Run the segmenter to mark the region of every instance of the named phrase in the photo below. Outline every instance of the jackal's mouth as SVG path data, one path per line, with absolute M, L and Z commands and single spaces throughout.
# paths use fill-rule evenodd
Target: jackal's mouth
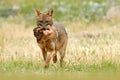
M 49 27 L 45 28 L 39 28 L 39 31 L 45 35 L 47 35 L 51 34 L 53 30 Z

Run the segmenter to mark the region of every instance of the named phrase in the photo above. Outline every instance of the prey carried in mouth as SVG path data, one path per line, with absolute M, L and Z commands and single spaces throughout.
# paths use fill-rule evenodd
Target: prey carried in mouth
M 42 34 L 45 35 L 50 35 L 53 31 L 49 26 L 46 28 L 37 27 L 36 31 L 34 31 Z

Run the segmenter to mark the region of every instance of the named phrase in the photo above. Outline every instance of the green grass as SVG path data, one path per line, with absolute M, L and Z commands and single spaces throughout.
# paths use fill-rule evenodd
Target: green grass
M 61 67 L 60 66 L 58 63 L 53 65 L 54 64 L 50 65 L 49 69 L 47 69 L 47 70 L 43 68 L 43 65 L 45 64 L 38 62 L 35 63 L 31 61 L 27 61 L 27 63 L 25 60 L 23 61 L 18 60 L 20 61 L 13 61 L 5 63 L 1 62 L 0 65 L 0 72 L 10 72 L 17 73 L 15 72 L 19 73 L 23 73 L 30 72 L 30 73 L 32 72 L 36 73 L 34 72 L 38 72 L 42 74 L 47 72 L 50 73 L 64 73 L 68 72 L 66 73 L 81 72 L 119 72 L 120 70 L 120 66 L 117 64 L 113 63 L 109 61 L 103 61 L 102 63 L 98 64 L 87 64 L 81 63 L 74 65 L 74 63 L 67 63 L 63 65 L 65 66 Z
M 56 66 L 51 65 L 49 68 L 50 69 L 43 69 L 43 63 L 37 63 L 21 61 L 11 61 L 13 62 L 5 63 L 0 63 L 0 76 L 2 80 L 22 80 L 20 79 L 25 80 L 40 80 L 38 79 L 47 80 L 55 80 L 55 79 L 59 80 L 63 79 L 62 80 L 70 79 L 68 80 L 80 80 L 78 79 L 87 80 L 97 80 L 95 79 L 99 80 L 103 79 L 104 80 L 109 80 L 118 79 L 120 78 L 119 76 L 120 66 L 118 66 L 115 64 L 111 62 L 105 61 L 100 64 L 96 65 L 97 64 L 88 65 L 83 63 L 81 64 L 75 65 L 71 65 L 71 63 L 69 64 L 64 65 L 64 66 L 62 69 L 59 65 L 58 67 L 59 64 L 56 64 Z

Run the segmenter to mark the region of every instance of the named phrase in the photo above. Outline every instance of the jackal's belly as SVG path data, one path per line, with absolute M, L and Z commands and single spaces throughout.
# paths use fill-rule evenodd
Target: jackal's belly
M 41 49 L 45 49 L 47 51 L 53 51 L 55 48 L 55 43 L 54 42 L 42 41 L 38 43 L 38 44 Z
M 45 49 L 47 51 L 53 51 L 54 50 L 58 51 L 65 45 L 65 41 L 59 42 L 50 42 L 42 41 L 38 43 L 38 44 L 41 49 Z

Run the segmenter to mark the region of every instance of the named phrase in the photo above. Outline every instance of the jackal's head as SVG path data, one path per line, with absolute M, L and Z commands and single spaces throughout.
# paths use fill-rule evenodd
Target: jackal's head
M 37 10 L 36 11 L 36 15 L 37 13 L 36 19 L 37 27 L 39 27 L 43 30 L 46 30 L 47 28 L 47 26 L 52 26 L 53 24 L 52 15 L 53 17 L 53 10 L 51 8 L 50 11 L 49 9 L 47 13 L 42 13 L 41 11 Z
M 36 11 L 37 16 L 36 17 L 37 29 L 34 30 L 34 34 L 42 34 L 47 35 L 52 33 L 52 31 L 51 27 L 53 24 L 52 15 L 53 17 L 53 11 L 51 8 L 50 11 L 49 9 L 47 13 L 42 13 L 41 11 L 37 10 Z

